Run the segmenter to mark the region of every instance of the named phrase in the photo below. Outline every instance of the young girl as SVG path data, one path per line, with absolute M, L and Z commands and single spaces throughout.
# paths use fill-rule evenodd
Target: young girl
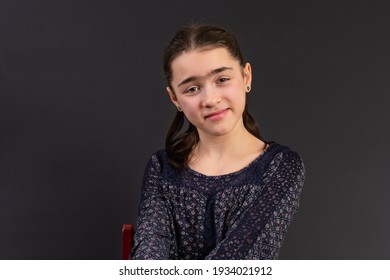
M 261 138 L 254 120 L 248 112 L 247 95 L 251 90 L 252 73 L 250 64 L 244 62 L 236 37 L 231 33 L 219 27 L 202 25 L 190 25 L 178 31 L 164 52 L 164 69 L 168 86 L 167 91 L 173 104 L 177 107 L 177 112 L 166 138 L 166 147 L 152 156 L 145 170 L 137 225 L 131 259 L 276 259 L 288 226 L 299 205 L 299 199 L 304 179 L 304 166 L 298 154 L 287 147 L 272 142 L 268 143 Z M 188 122 L 188 128 L 183 132 L 185 118 Z

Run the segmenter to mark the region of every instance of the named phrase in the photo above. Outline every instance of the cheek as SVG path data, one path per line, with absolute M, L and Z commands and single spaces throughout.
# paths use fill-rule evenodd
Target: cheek
M 190 117 L 196 114 L 198 110 L 198 107 L 196 102 L 194 101 L 196 100 L 185 100 L 185 99 L 180 101 L 180 105 L 184 112 L 187 117 Z
M 246 95 L 244 87 L 242 83 L 236 83 L 235 85 L 230 88 L 229 89 L 226 93 L 227 93 L 227 95 L 232 101 L 240 103 L 243 102 L 245 103 Z
M 189 102 L 188 100 L 182 99 L 183 100 L 179 100 L 179 102 L 182 108 L 189 108 L 187 109 L 194 107 L 194 106 L 193 102 Z

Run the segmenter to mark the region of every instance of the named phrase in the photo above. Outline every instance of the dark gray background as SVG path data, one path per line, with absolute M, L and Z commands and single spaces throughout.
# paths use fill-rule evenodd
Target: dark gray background
M 390 51 L 389 21 L 390 1 L 190 1 L 34 0 L 0 0 L 0 259 L 120 259 L 122 223 L 135 223 L 140 185 L 145 164 L 153 152 L 163 147 L 165 134 L 175 111 L 166 94 L 162 70 L 162 49 L 181 25 L 193 21 L 204 21 L 224 26 L 238 35 L 245 56 L 252 64 L 254 74 L 253 89 L 250 96 L 251 110 L 258 121 L 264 137 L 290 146 L 301 154 L 306 166 L 307 176 L 301 200 L 301 208 L 291 225 L 280 256 L 284 259 L 390 259 L 390 249 L 389 129 Z

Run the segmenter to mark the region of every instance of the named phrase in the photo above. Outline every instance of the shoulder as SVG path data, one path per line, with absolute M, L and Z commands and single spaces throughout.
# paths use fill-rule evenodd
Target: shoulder
M 288 146 L 273 142 L 274 143 L 270 143 L 270 146 L 266 149 L 266 154 L 270 154 L 269 155 L 272 159 L 281 158 L 285 161 L 290 161 L 294 162 L 296 161 L 302 163 L 303 163 L 303 161 L 299 154 Z
M 156 170 L 157 171 L 161 171 L 161 170 L 164 166 L 166 163 L 166 154 L 164 149 L 162 149 L 155 152 L 150 156 L 147 166 L 147 168 L 152 168 Z
M 294 150 L 287 146 L 276 143 L 272 143 L 268 149 L 266 155 L 268 152 L 269 162 L 269 169 L 278 169 L 283 168 L 284 170 L 288 170 L 297 172 L 301 174 L 300 176 L 304 176 L 305 170 L 303 161 L 300 155 Z
M 275 143 L 273 143 L 270 147 L 268 152 L 271 154 L 265 174 L 264 182 L 267 182 L 278 185 L 283 186 L 286 184 L 290 184 L 296 187 L 292 189 L 299 192 L 302 188 L 305 180 L 305 169 L 302 158 L 300 156 L 297 152 L 286 146 Z
M 175 170 L 170 166 L 165 149 L 162 149 L 155 152 L 151 155 L 146 168 L 148 172 L 149 171 L 152 171 L 160 174 L 164 174 L 168 173 L 172 174 Z

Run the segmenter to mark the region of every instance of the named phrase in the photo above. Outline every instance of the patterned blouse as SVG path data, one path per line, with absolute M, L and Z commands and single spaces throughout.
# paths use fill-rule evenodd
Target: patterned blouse
M 143 182 L 137 227 L 130 259 L 277 259 L 288 225 L 299 207 L 299 199 L 304 180 L 304 165 L 298 154 L 287 147 L 272 142 L 264 152 L 246 167 L 236 172 L 218 176 L 207 176 L 188 168 L 181 170 L 171 167 L 168 163 L 165 151 L 161 150 L 152 156 L 145 170 Z

